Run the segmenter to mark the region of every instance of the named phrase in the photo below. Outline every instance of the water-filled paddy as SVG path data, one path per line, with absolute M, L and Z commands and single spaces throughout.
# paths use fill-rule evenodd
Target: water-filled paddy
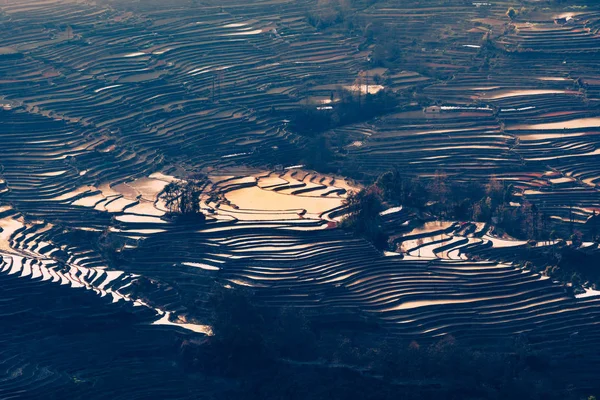
M 528 125 L 517 125 L 510 128 L 517 130 L 517 129 L 524 130 L 547 130 L 570 129 L 595 128 L 600 128 L 600 118 L 594 117 L 596 118 L 583 118 L 558 122 L 547 123 Z

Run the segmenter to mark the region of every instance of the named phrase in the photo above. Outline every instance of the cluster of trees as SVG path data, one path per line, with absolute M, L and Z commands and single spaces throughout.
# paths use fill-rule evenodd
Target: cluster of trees
M 379 213 L 385 208 L 384 204 L 398 204 L 428 212 L 441 219 L 483 222 L 493 225 L 497 234 L 505 233 L 520 240 L 541 241 L 555 241 L 562 235 L 571 242 L 573 248 L 579 247 L 583 241 L 583 234 L 571 227 L 571 233 L 553 230 L 556 226 L 547 214 L 540 210 L 536 205 L 517 195 L 512 184 L 508 184 L 493 177 L 486 183 L 474 181 L 451 181 L 444 173 L 438 172 L 433 176 L 428 178 L 410 177 L 398 170 L 393 170 L 380 175 L 373 184 L 356 193 L 350 193 L 346 201 L 348 212 L 341 226 L 370 241 L 379 249 L 385 249 L 387 245 L 387 236 Z M 593 240 L 597 239 L 598 230 L 593 226 L 590 230 Z
M 357 23 L 356 16 L 356 10 L 364 9 L 376 3 L 378 0 L 317 0 L 316 5 L 310 9 L 307 15 L 308 22 L 317 29 L 324 29 L 340 25 L 347 31 L 353 32 Z
M 402 59 L 402 48 L 398 38 L 402 36 L 399 27 L 394 25 L 382 24 L 367 24 L 362 35 L 365 39 L 365 45 L 372 46 L 372 51 L 370 57 L 370 61 L 373 66 L 377 67 L 394 68 L 398 66 Z M 416 45 L 416 41 L 413 41 L 412 45 Z
M 324 29 L 333 25 L 344 23 L 352 12 L 353 8 L 353 0 L 318 0 L 316 6 L 309 11 L 308 18 L 309 23 L 318 29 Z
M 487 183 L 450 181 L 444 173 L 439 173 L 427 180 L 416 177 L 409 177 L 396 170 L 382 174 L 370 188 L 355 195 L 351 195 L 348 200 L 349 214 L 343 225 L 354 229 L 356 233 L 378 244 L 378 248 L 384 248 L 384 231 L 378 214 L 370 203 L 374 197 L 379 201 L 379 210 L 382 203 L 398 204 L 426 211 L 442 219 L 478 221 L 492 224 L 497 234 L 506 233 L 518 239 L 533 241 L 549 241 L 554 242 L 562 237 L 569 240 L 569 245 L 563 240 L 549 248 L 529 248 L 517 258 L 537 261 L 526 268 L 542 272 L 555 279 L 570 284 L 577 290 L 581 290 L 583 284 L 595 286 L 600 284 L 600 274 L 593 266 L 600 264 L 600 257 L 592 251 L 579 250 L 584 238 L 583 232 L 572 228 L 557 232 L 550 218 L 535 205 L 516 195 L 513 186 L 492 177 Z M 595 215 L 591 221 L 590 236 L 592 240 L 598 240 Z M 382 232 L 380 236 L 372 234 L 373 231 Z
M 200 198 L 205 183 L 204 179 L 195 178 L 187 181 L 174 181 L 165 186 L 159 195 L 159 198 L 163 200 L 170 213 L 175 214 L 180 214 L 187 217 L 203 217 L 200 206 Z
M 325 29 L 329 28 L 342 29 L 346 34 L 355 35 L 361 35 L 364 40 L 361 49 L 372 47 L 371 62 L 375 67 L 397 67 L 401 57 L 402 49 L 398 39 L 401 34 L 400 29 L 393 24 L 374 24 L 355 11 L 367 8 L 375 4 L 378 0 L 318 0 L 316 6 L 310 10 L 307 16 L 308 22 L 318 29 Z
M 448 335 L 437 341 L 420 342 L 384 336 L 382 331 L 371 332 L 327 326 L 319 321 L 334 319 L 335 311 L 328 309 L 300 309 L 280 308 L 263 304 L 250 289 L 217 287 L 208 303 L 213 311 L 212 320 L 214 336 L 199 342 L 185 340 L 180 347 L 180 360 L 186 369 L 234 379 L 238 384 L 229 384 L 231 391 L 228 398 L 259 399 L 337 399 L 360 398 L 387 399 L 463 399 L 467 398 L 490 399 L 510 398 L 579 399 L 575 391 L 567 392 L 567 382 L 560 375 L 560 364 L 549 354 L 534 350 L 524 335 L 495 345 L 494 350 L 476 349 Z
M 442 219 L 478 221 L 491 224 L 498 235 L 506 233 L 518 239 L 534 242 L 547 241 L 555 244 L 549 247 L 528 246 L 513 256 L 517 259 L 534 261 L 527 262 L 526 268 L 542 273 L 566 284 L 577 292 L 581 292 L 583 286 L 600 287 L 600 273 L 595 266 L 600 264 L 600 256 L 592 250 L 580 249 L 584 236 L 582 232 L 572 228 L 557 232 L 548 215 L 540 211 L 536 205 L 514 195 L 514 188 L 494 178 L 490 179 L 487 183 L 450 181 L 444 173 L 436 173 L 431 179 L 423 179 L 416 177 L 408 177 L 397 170 L 385 173 L 378 177 L 374 184 L 358 192 L 349 194 L 346 200 L 347 214 L 340 226 L 372 242 L 378 249 L 383 250 L 388 247 L 388 236 L 380 212 L 385 208 L 384 204 L 398 204 L 428 212 Z M 597 241 L 596 216 L 591 221 L 590 235 L 591 239 Z
M 340 88 L 334 93 L 332 93 L 331 98 L 340 98 L 339 102 L 331 103 L 331 109 L 320 109 L 313 105 L 307 105 L 291 116 L 290 128 L 296 132 L 310 136 L 323 132 L 336 127 L 368 120 L 380 115 L 384 114 L 395 108 L 397 104 L 397 100 L 395 96 L 385 90 L 381 90 L 375 94 L 362 93 L 362 89 L 354 92 Z
M 383 227 L 380 212 L 383 211 L 382 192 L 380 188 L 376 185 L 372 185 L 367 188 L 363 189 L 358 192 L 350 192 L 345 202 L 348 212 L 341 225 L 342 228 L 350 230 L 356 234 L 370 241 L 379 249 L 385 249 L 388 244 L 388 237 Z
M 445 173 L 439 172 L 429 179 L 414 177 L 408 177 L 399 170 L 395 170 L 382 174 L 375 183 L 381 190 L 385 201 L 421 209 L 426 209 L 441 218 L 448 219 L 467 220 L 491 223 L 498 229 L 518 238 L 526 240 L 549 240 L 557 233 L 552 233 L 549 216 L 540 211 L 536 205 L 515 196 L 515 188 L 511 185 L 492 177 L 487 183 L 483 183 L 475 181 L 450 181 Z
M 308 138 L 308 142 L 303 153 L 302 164 L 306 165 L 307 168 L 319 171 L 325 173 L 333 173 L 337 172 L 336 165 L 335 166 L 336 155 L 332 149 L 337 146 L 330 144 L 330 139 L 323 134 L 322 135 L 318 135 Z
M 583 286 L 592 287 L 596 288 L 600 287 L 600 272 L 597 267 L 600 263 L 600 255 L 593 251 L 588 252 L 577 248 L 577 244 L 568 247 L 564 242 L 560 242 L 559 244 L 543 251 L 532 265 L 532 269 L 540 271 L 543 267 L 545 275 L 549 276 L 558 281 L 562 282 L 569 283 L 576 292 L 583 292 Z

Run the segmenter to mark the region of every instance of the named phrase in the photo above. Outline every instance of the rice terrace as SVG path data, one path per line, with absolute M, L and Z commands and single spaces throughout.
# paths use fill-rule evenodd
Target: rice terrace
M 596 399 L 600 391 L 600 2 L 585 0 L 0 0 L 0 399 Z

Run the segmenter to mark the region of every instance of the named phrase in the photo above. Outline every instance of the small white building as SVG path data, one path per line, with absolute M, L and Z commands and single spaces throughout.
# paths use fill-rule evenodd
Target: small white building
M 431 106 L 424 108 L 423 112 L 427 114 L 440 114 L 441 112 L 441 107 L 439 106 Z

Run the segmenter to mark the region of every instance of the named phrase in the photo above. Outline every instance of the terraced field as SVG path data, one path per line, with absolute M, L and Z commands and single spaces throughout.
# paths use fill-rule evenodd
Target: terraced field
M 178 339 L 198 340 L 213 334 L 206 300 L 216 282 L 228 288 L 251 288 L 264 306 L 323 310 L 329 322 L 358 327 L 366 320 L 373 321 L 390 336 L 430 343 L 451 334 L 469 344 L 489 346 L 526 334 L 535 348 L 582 352 L 599 345 L 600 299 L 593 290 L 576 297 L 561 284 L 521 266 L 529 243 L 498 236 L 490 225 L 461 221 L 435 221 L 404 206 L 392 207 L 380 214 L 395 250 L 383 252 L 338 226 L 346 212 L 345 199 L 364 184 L 343 174 L 356 166 L 356 176 L 371 178 L 396 167 L 407 175 L 428 179 L 440 170 L 456 181 L 486 181 L 492 176 L 517 188 L 519 196 L 536 204 L 559 227 L 571 223 L 588 233 L 592 216 L 600 209 L 600 116 L 598 63 L 600 15 L 595 6 L 564 16 L 538 9 L 510 24 L 504 14 L 511 1 L 491 5 L 460 2 L 441 8 L 426 0 L 413 7 L 390 0 L 363 6 L 355 14 L 369 23 L 395 27 L 403 52 L 403 69 L 372 67 L 361 36 L 314 28 L 305 17 L 317 2 L 284 0 L 148 8 L 136 13 L 116 3 L 25 0 L 9 0 L 0 5 L 0 227 L 0 324 L 7 329 L 0 330 L 0 398 L 82 397 L 143 398 L 149 392 L 161 398 L 195 398 L 193 378 L 181 373 L 173 360 Z M 331 173 L 316 172 L 301 164 L 312 139 L 291 130 L 287 117 L 306 107 L 322 107 L 338 87 L 357 88 L 388 90 L 407 100 L 390 113 L 366 122 L 337 127 L 324 134 L 340 139 Z M 160 194 L 169 183 L 184 181 L 198 172 L 206 175 L 200 203 L 206 222 L 184 223 L 166 217 L 168 208 Z M 121 384 L 121 395 L 97 390 Z M 83 353 L 93 347 L 95 362 L 90 366 Z M 224 382 L 206 380 L 207 392 Z M 594 371 L 600 358 L 593 356 L 587 371 Z M 135 392 L 148 381 L 156 382 L 144 392 Z M 597 244 L 585 243 L 586 251 L 597 252 Z M 137 370 L 140 378 L 131 379 L 126 370 Z M 551 249 L 557 243 L 537 243 L 538 247 Z M 428 33 L 414 41 L 425 24 Z
M 415 103 L 405 106 L 403 112 L 383 117 L 367 126 L 347 127 L 341 132 L 351 138 L 354 144 L 348 147 L 348 161 L 367 175 L 376 175 L 398 167 L 408 175 L 431 176 L 437 171 L 443 171 L 458 180 L 480 180 L 495 176 L 520 188 L 525 198 L 535 202 L 557 222 L 570 220 L 569 207 L 575 207 L 577 227 L 583 231 L 590 228 L 584 224 L 593 214 L 598 203 L 597 136 L 600 123 L 596 89 L 598 52 L 598 13 L 586 6 L 585 11 L 559 13 L 538 9 L 534 5 L 513 23 L 507 23 L 505 13 L 510 3 L 482 4 L 476 6 L 458 5 L 444 9 L 444 18 L 432 17 L 426 1 L 420 8 L 383 2 L 363 11 L 372 23 L 380 21 L 402 33 L 406 44 L 402 58 L 412 60 L 405 72 L 384 72 L 383 77 L 395 88 L 398 75 L 411 76 L 420 73 L 444 77 L 442 81 L 424 86 L 398 87 L 398 91 L 419 93 L 421 98 L 437 103 L 437 110 L 426 110 Z M 423 38 L 417 27 L 426 23 L 431 32 Z M 396 16 L 402 16 L 402 23 L 392 22 Z

